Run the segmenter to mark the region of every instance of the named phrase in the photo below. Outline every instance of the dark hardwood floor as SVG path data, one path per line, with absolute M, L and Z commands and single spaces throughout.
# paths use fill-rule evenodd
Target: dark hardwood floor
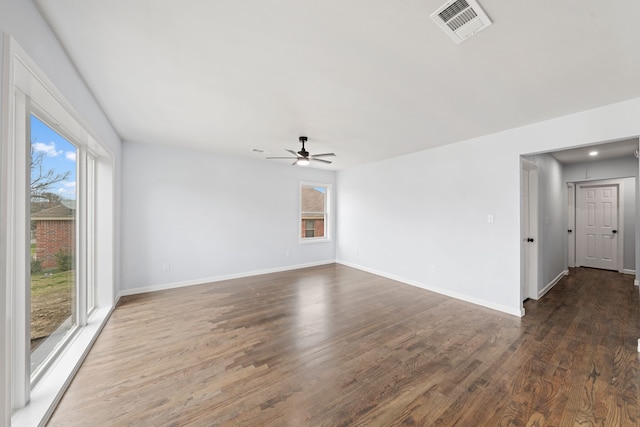
M 525 302 L 526 316 L 522 319 L 446 297 L 340 265 L 325 266 L 152 293 L 123 298 L 50 420 L 49 426 L 201 426 L 224 425 L 255 426 L 384 426 L 405 425 L 428 426 L 636 426 L 639 418 L 639 390 L 637 341 L 640 337 L 639 294 L 631 276 L 593 269 L 574 269 L 541 300 Z

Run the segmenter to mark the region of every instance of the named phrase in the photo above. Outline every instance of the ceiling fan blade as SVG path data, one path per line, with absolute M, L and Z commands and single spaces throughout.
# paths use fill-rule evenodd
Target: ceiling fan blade
M 297 165 L 299 159 L 297 159 L 291 164 L 293 165 Z
M 296 160 L 299 158 L 295 157 L 266 157 L 266 159 L 296 159 Z
M 334 153 L 325 153 L 321 154 L 315 154 L 310 157 L 315 157 L 332 156 L 336 156 L 336 154 Z
M 326 160 L 313 157 L 310 157 L 309 160 L 321 162 L 328 164 L 330 164 L 333 162 Z
M 299 157 L 298 153 L 295 152 L 295 151 L 288 149 L 286 149 L 286 151 L 292 154 L 297 158 Z

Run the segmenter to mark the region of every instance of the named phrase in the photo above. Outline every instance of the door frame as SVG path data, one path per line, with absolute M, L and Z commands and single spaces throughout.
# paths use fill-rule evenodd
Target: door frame
M 568 214 L 567 223 L 567 244 L 568 250 L 567 263 L 569 268 L 574 268 L 576 265 L 576 190 L 574 183 L 567 183 L 567 216 Z
M 608 179 L 606 180 L 599 180 L 579 182 L 575 183 L 576 208 L 575 211 L 577 215 L 577 208 L 580 204 L 581 198 L 581 190 L 584 188 L 604 186 L 616 186 L 618 190 L 618 224 L 617 228 L 618 232 L 616 235 L 617 241 L 617 272 L 624 273 L 624 205 L 624 180 L 620 179 Z M 574 252 L 575 266 L 578 267 L 580 266 L 579 260 L 577 256 L 577 229 L 576 231 L 576 244 L 574 247 Z
M 521 239 L 520 245 L 521 253 L 521 304 L 526 298 L 538 299 L 538 259 L 539 237 L 538 228 L 539 182 L 539 173 L 538 166 L 534 163 L 525 159 L 521 159 Z M 522 174 L 527 173 L 528 179 L 528 193 L 529 203 L 528 210 L 524 203 L 524 188 L 525 184 Z M 527 230 L 526 219 L 528 214 L 529 222 L 529 234 L 525 236 Z M 535 242 L 531 243 L 526 241 L 527 237 L 533 238 Z M 524 315 L 524 309 L 522 306 L 522 311 Z

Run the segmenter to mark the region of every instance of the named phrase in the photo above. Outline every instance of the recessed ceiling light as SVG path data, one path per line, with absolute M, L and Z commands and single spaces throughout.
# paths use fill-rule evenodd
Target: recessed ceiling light
M 596 156 L 598 155 L 598 151 L 592 151 L 588 153 L 590 154 L 588 155 L 592 156 Z

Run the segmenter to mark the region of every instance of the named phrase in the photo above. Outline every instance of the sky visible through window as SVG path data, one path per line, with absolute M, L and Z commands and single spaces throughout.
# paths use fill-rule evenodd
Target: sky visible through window
M 52 169 L 58 174 L 63 174 L 69 170 L 69 177 L 64 181 L 53 184 L 47 191 L 54 193 L 67 200 L 75 200 L 76 196 L 76 158 L 77 148 L 35 116 L 31 115 L 31 139 L 34 155 L 38 153 L 45 153 L 43 160 L 43 170 L 46 171 Z

